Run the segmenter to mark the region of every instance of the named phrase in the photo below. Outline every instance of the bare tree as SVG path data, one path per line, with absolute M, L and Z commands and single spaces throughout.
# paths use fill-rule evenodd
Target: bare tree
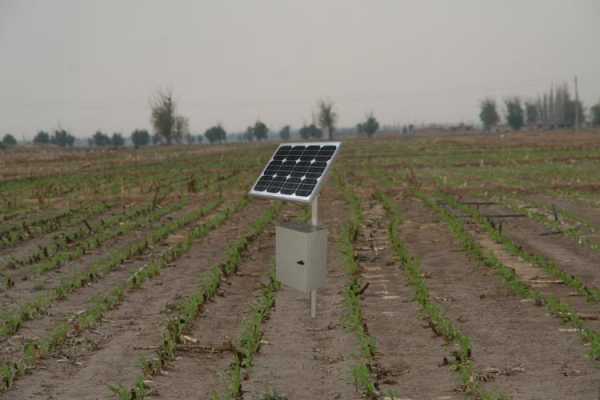
M 337 121 L 338 116 L 334 109 L 334 104 L 332 101 L 320 100 L 318 104 L 319 114 L 318 121 L 319 125 L 323 130 L 327 130 L 328 134 L 328 139 L 331 140 L 333 139 L 333 134 L 335 130 L 335 125 Z
M 174 137 L 176 121 L 176 105 L 172 97 L 172 93 L 169 91 L 159 91 L 155 97 L 151 101 L 151 122 L 155 130 L 155 133 L 163 138 L 170 145 Z

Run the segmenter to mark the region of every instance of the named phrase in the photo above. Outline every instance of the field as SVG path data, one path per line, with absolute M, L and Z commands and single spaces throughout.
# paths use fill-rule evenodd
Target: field
M 310 209 L 299 205 L 247 198 L 246 193 L 275 148 L 273 144 L 149 148 L 141 151 L 72 152 L 26 149 L 0 155 L 0 398 L 5 399 L 383 399 L 600 399 L 600 135 L 596 132 L 493 135 L 360 139 L 346 141 L 320 198 L 321 220 L 329 228 L 328 285 L 319 291 L 317 319 L 310 319 L 307 295 L 282 286 L 274 277 L 274 227 L 277 222 L 310 219 Z

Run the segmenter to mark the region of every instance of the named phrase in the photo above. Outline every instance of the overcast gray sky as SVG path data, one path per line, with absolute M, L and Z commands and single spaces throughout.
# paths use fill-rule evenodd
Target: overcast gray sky
M 289 122 L 294 128 L 310 120 L 318 98 L 329 98 L 336 103 L 342 126 L 353 126 L 371 110 L 384 123 L 476 121 L 478 103 L 484 96 L 535 95 L 554 82 L 571 81 L 574 74 L 579 75 L 581 96 L 587 105 L 600 99 L 600 0 L 428 0 L 299 0 L 139 1 L 109 0 L 0 0 L 0 133 L 11 132 L 19 137 L 32 137 L 38 129 L 55 129 L 59 124 L 81 138 L 92 135 L 95 130 L 129 132 L 135 128 L 149 128 L 149 97 L 160 88 L 170 88 L 194 132 L 202 132 L 209 126 L 220 121 L 228 131 L 240 131 L 260 117 L 274 130 Z

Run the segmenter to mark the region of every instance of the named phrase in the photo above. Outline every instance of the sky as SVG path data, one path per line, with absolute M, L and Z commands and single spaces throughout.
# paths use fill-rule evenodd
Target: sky
M 319 98 L 335 102 L 340 126 L 356 126 L 370 111 L 385 125 L 431 122 L 450 123 L 477 122 L 478 104 L 484 97 L 535 96 L 550 87 L 551 83 L 570 82 L 578 75 L 580 97 L 587 106 L 600 100 L 600 0 L 249 0 L 101 0 L 0 0 L 0 132 L 31 139 L 38 130 L 66 129 L 79 137 L 89 137 L 96 131 L 129 133 L 136 128 L 150 129 L 150 99 L 160 90 L 172 91 L 179 113 L 189 118 L 191 131 L 198 133 L 219 122 L 230 132 L 240 132 L 260 118 L 274 131 L 289 123 L 294 129 L 311 122 Z

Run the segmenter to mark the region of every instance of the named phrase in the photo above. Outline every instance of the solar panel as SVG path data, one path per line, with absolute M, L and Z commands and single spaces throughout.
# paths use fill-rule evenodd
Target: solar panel
M 280 145 L 255 183 L 251 190 L 250 195 L 261 197 L 300 202 L 309 204 L 319 192 L 320 187 L 332 164 L 341 146 L 341 142 L 317 142 L 315 143 L 292 143 Z

